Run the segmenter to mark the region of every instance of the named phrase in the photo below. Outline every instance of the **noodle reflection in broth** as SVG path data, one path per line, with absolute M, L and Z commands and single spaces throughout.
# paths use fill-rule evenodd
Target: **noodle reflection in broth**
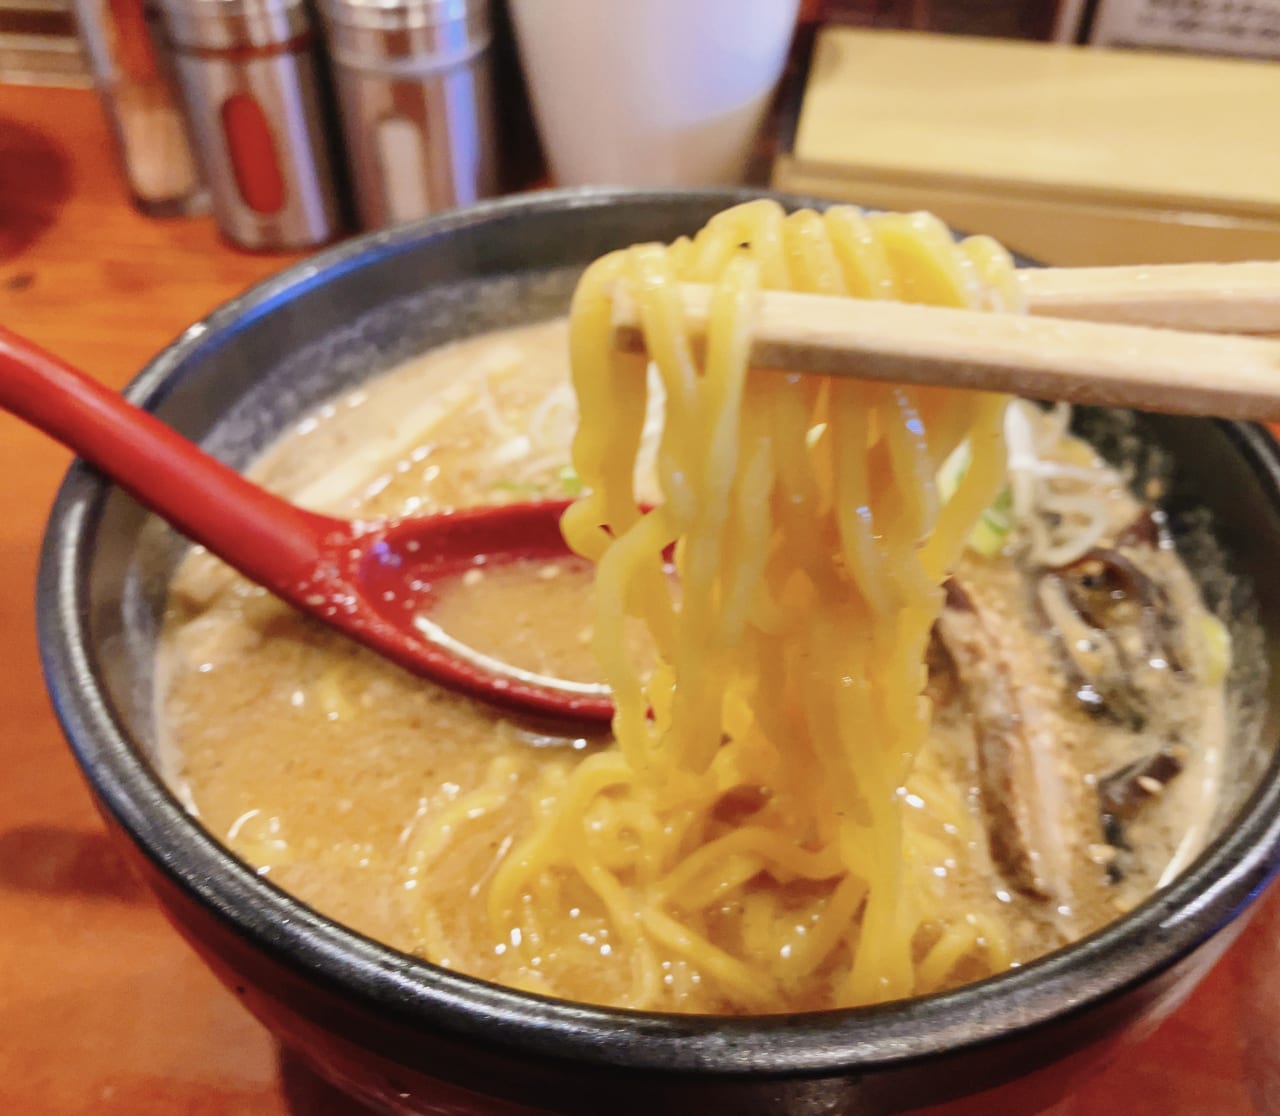
M 752 307 L 759 290 L 784 289 L 1018 312 L 1018 285 L 1008 254 L 984 236 L 959 242 L 927 215 L 866 215 L 847 207 L 788 215 L 764 200 L 721 213 L 693 238 L 613 253 L 588 269 L 574 298 L 567 339 L 580 418 L 567 475 L 548 426 L 558 383 L 538 397 L 535 377 L 491 371 L 403 457 L 434 485 L 450 462 L 440 432 L 509 463 L 517 441 L 531 467 L 513 491 L 459 491 L 453 503 L 550 494 L 556 476 L 584 489 L 563 520 L 565 538 L 596 572 L 513 571 L 459 593 L 458 623 L 476 622 L 486 595 L 529 593 L 545 643 L 589 644 L 618 705 L 612 739 L 546 749 L 542 732 L 417 681 L 311 627 L 196 556 L 180 576 L 169 626 L 168 715 L 175 755 L 194 806 L 234 847 L 323 910 L 438 963 L 541 993 L 654 1010 L 769 1012 L 857 1005 L 927 992 L 1000 971 L 1099 926 L 1149 891 L 1198 847 L 1215 794 L 1223 721 L 1221 632 L 1148 513 L 1055 415 L 984 393 L 890 386 L 749 368 Z M 637 302 L 652 365 L 611 348 L 612 297 L 622 287 Z M 679 282 L 711 283 L 715 292 L 705 350 L 694 352 L 680 316 Z M 272 731 L 294 764 L 252 774 L 243 732 Z M 258 695 L 208 727 L 205 712 L 235 681 L 254 677 Z M 298 770 L 337 800 L 342 819 L 299 804 Z M 503 337 L 519 371 L 523 344 L 560 344 L 556 325 Z M 341 510 L 368 515 L 389 492 L 375 484 Z M 411 511 L 452 497 L 413 494 Z M 483 416 L 487 437 L 467 434 L 471 417 Z

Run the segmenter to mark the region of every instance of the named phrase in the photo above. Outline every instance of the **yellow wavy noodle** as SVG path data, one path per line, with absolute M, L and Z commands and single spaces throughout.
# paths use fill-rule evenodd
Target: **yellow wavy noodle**
M 588 494 L 564 516 L 563 533 L 576 551 L 597 562 L 594 648 L 616 700 L 615 745 L 533 781 L 531 819 L 482 888 L 493 940 L 505 949 L 513 981 L 562 995 L 584 995 L 567 973 L 604 939 L 617 983 L 585 994 L 643 1008 L 701 1008 L 761 1012 L 870 1003 L 942 987 L 958 972 L 992 971 L 1010 964 L 1010 947 L 998 925 L 939 908 L 932 870 L 970 837 L 965 802 L 930 771 L 920 771 L 916 789 L 933 811 L 904 808 L 900 792 L 929 731 L 925 652 L 942 600 L 941 583 L 1003 479 L 1002 397 L 821 378 L 750 367 L 751 321 L 758 292 L 770 288 L 1016 311 L 1021 296 L 1008 254 L 986 237 L 955 244 L 945 226 L 927 215 L 866 215 L 849 207 L 787 215 L 774 202 L 757 201 L 720 213 L 691 239 L 611 253 L 584 274 L 572 305 L 571 361 L 582 416 L 572 458 Z M 648 393 L 644 360 L 611 347 L 611 297 L 621 284 L 634 300 L 667 400 L 657 468 L 662 504 L 648 514 L 639 511 L 634 476 Z M 683 280 L 714 285 L 706 350 L 694 353 L 676 286 Z M 634 616 L 650 628 L 661 662 L 646 681 L 624 651 L 623 625 Z M 943 504 L 934 479 L 947 455 L 967 438 L 972 461 L 953 496 Z M 513 782 L 497 771 L 471 804 L 485 808 Z M 443 862 L 448 844 L 424 836 L 421 854 Z M 664 562 L 674 545 L 680 590 L 675 598 Z

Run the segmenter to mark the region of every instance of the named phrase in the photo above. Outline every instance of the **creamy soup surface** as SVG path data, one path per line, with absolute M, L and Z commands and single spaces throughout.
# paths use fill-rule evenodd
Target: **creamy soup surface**
M 571 764 L 609 741 L 514 718 L 416 679 L 295 613 L 198 550 L 176 577 L 165 627 L 160 682 L 168 775 L 206 827 L 258 870 L 326 915 L 394 947 L 485 978 L 590 1002 L 619 1002 L 628 983 L 626 947 L 590 895 L 568 888 L 541 927 L 537 951 L 511 949 L 510 928 L 494 927 L 479 896 L 503 855 L 528 828 L 542 768 Z M 1059 453 L 1072 468 L 1094 471 L 1107 525 L 1097 560 L 1060 571 L 1033 570 L 1017 559 L 1017 532 L 994 557 L 970 549 L 959 568 L 929 666 L 935 729 L 901 797 L 918 816 L 909 831 L 907 865 L 950 906 L 1007 927 L 1018 964 L 1093 930 L 1133 906 L 1190 860 L 1206 840 L 1220 789 L 1226 722 L 1222 636 L 1173 550 L 1160 542 L 1158 524 L 1083 444 L 1064 436 Z M 577 495 L 578 482 L 567 462 L 577 413 L 568 381 L 566 326 L 559 320 L 468 340 L 424 356 L 306 418 L 251 470 L 255 479 L 311 508 L 350 517 L 400 516 L 448 507 Z M 466 576 L 443 600 L 433 617 L 459 638 L 529 669 L 592 681 L 590 568 L 535 564 Z M 1017 765 L 996 771 L 979 737 L 1020 732 L 1030 720 L 1055 743 L 1049 761 L 1066 771 L 1061 832 L 1039 836 L 1061 852 L 1070 902 L 1047 902 L 1020 879 L 1008 844 L 1045 819 L 990 816 L 1001 779 L 1016 801 Z M 669 1010 L 722 1010 L 687 962 L 664 960 Z M 932 811 L 940 784 L 963 806 L 957 811 Z M 961 965 L 947 979 L 953 985 L 987 974 Z M 442 957 L 438 941 L 461 943 Z M 813 996 L 794 1008 L 825 1006 Z M 635 655 L 650 654 L 637 633 Z

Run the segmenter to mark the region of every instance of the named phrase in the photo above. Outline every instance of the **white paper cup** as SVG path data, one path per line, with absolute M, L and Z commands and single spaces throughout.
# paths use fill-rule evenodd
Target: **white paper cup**
M 511 12 L 536 119 L 554 180 L 561 185 L 726 185 L 741 180 L 757 131 L 783 67 L 795 25 L 799 0 L 511 0 Z

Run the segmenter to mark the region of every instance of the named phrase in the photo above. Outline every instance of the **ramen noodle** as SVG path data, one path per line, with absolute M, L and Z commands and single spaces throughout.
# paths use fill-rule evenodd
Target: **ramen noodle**
M 722 213 L 693 238 L 611 254 L 583 275 L 568 323 L 548 323 L 462 343 L 429 356 L 308 420 L 259 465 L 259 476 L 314 507 L 362 517 L 516 499 L 581 495 L 564 519 L 565 539 L 587 561 L 474 570 L 443 595 L 433 620 L 475 647 L 541 672 L 608 681 L 618 710 L 607 738 L 532 724 L 408 676 L 294 614 L 197 552 L 179 573 L 167 624 L 163 680 L 174 775 L 207 825 L 284 887 L 358 929 L 442 965 L 547 995 L 656 1010 L 774 1012 L 870 1003 L 950 987 L 1019 964 L 1102 925 L 1181 869 L 1205 840 L 1220 778 L 1228 641 L 1172 549 L 1159 517 L 1065 427 L 1066 414 L 980 393 L 820 378 L 750 367 L 751 308 L 759 290 L 785 289 L 1017 312 L 1021 307 L 1010 257 L 987 237 L 959 241 L 927 215 L 866 215 L 847 207 L 791 214 L 759 201 Z M 612 298 L 622 288 L 639 304 L 648 358 L 612 350 Z M 679 282 L 710 283 L 714 294 L 705 347 L 694 347 L 680 314 Z

